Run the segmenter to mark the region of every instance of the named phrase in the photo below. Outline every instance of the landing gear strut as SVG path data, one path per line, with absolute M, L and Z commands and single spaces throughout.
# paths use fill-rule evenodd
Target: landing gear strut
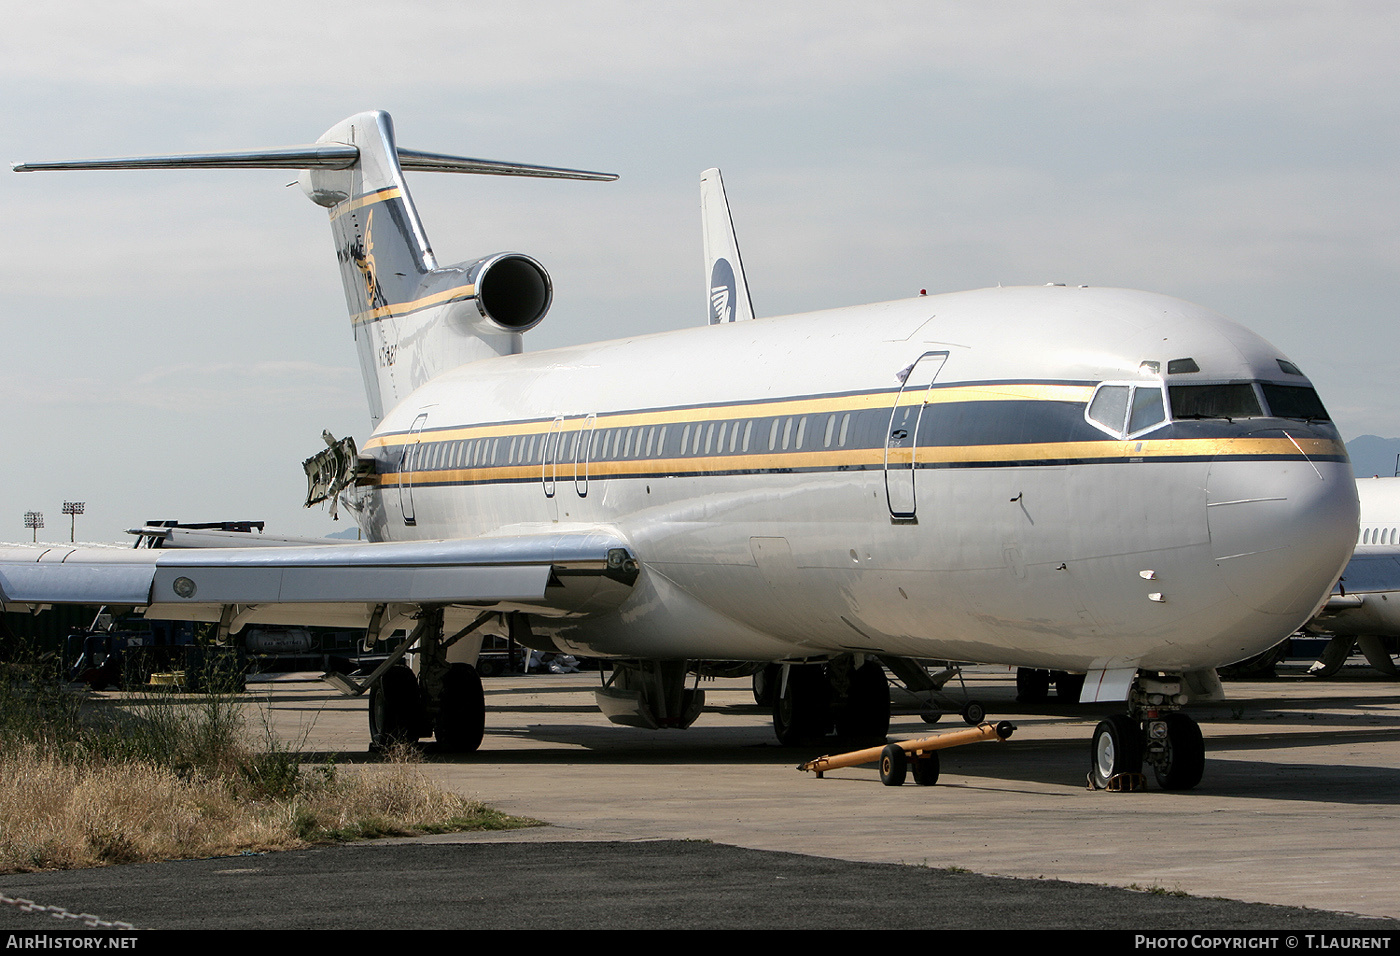
M 479 675 L 471 664 L 447 662 L 446 653 L 451 644 L 480 626 L 488 615 L 484 615 L 448 640 L 443 640 L 443 611 L 437 608 L 426 608 L 421 613 L 417 626 L 400 650 L 416 645 L 420 662 L 418 676 L 409 667 L 399 664 L 388 668 L 370 689 L 368 709 L 372 748 L 384 749 L 399 743 L 411 743 L 430 735 L 435 736 L 440 749 L 452 752 L 472 752 L 479 748 L 484 735 L 484 693 Z
M 1172 677 L 1147 677 L 1140 675 L 1129 694 L 1129 715 L 1115 715 L 1100 722 L 1094 732 L 1090 756 L 1089 784 L 1095 789 L 1132 790 L 1141 789 L 1144 763 L 1151 767 L 1158 786 L 1166 790 L 1184 790 L 1194 788 L 1200 781 L 1204 772 L 1205 752 L 1203 737 L 1196 720 L 1176 709 L 1185 701 L 1180 679 Z

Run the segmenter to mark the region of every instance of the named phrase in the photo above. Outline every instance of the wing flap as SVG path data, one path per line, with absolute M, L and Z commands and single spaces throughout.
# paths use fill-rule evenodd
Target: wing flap
M 438 604 L 544 600 L 551 567 L 547 564 L 498 567 L 348 567 L 326 566 L 272 568 L 248 567 L 157 568 L 150 603 L 260 604 L 275 603 L 339 603 L 344 602 Z

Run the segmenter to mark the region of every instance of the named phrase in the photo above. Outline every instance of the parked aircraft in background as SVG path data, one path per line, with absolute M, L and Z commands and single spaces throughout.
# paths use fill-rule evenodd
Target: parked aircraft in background
M 1400 635 L 1400 477 L 1356 479 L 1360 505 L 1360 526 L 1355 553 L 1325 606 L 1305 628 L 1308 632 L 1334 635 L 1321 657 L 1310 671 L 1317 676 L 1330 676 L 1340 669 L 1355 648 L 1360 648 L 1370 665 L 1390 677 L 1400 677 L 1392 652 Z
M 325 462 L 323 491 L 353 514 L 368 542 L 336 545 L 101 552 L 59 546 L 0 553 L 0 592 L 7 607 L 69 602 L 143 606 L 148 617 L 211 620 L 227 635 L 256 622 L 363 626 L 367 642 L 406 627 L 419 670 L 393 666 L 373 675 L 369 718 L 376 738 L 436 736 L 445 746 L 472 751 L 482 739 L 484 697 L 472 662 L 485 632 L 508 632 L 527 646 L 613 660 L 598 701 L 615 722 L 683 728 L 703 709 L 699 674 L 781 663 L 773 727 L 787 743 L 839 732 L 880 737 L 888 730 L 889 698 L 881 657 L 1002 663 L 1086 674 L 1084 700 L 1126 700 L 1126 711 L 1095 728 L 1090 775 L 1100 787 L 1149 763 L 1164 788 L 1194 787 L 1205 764 L 1201 732 L 1181 706 L 1220 691 L 1212 668 L 1268 648 L 1312 616 L 1351 554 L 1357 526 L 1356 494 L 1343 444 L 1305 374 L 1275 347 L 1216 313 L 1160 294 L 1061 285 L 986 289 L 750 321 L 746 286 L 717 172 L 705 193 L 711 322 L 697 328 L 522 355 L 522 336 L 545 317 L 554 291 L 543 265 L 515 252 L 440 268 L 405 185 L 402 169 L 605 179 L 603 174 L 465 159 L 397 148 L 388 114 L 363 112 L 336 125 L 312 146 L 222 154 L 16 166 L 16 170 L 247 166 L 300 167 L 306 195 L 328 211 L 374 430 L 359 452 Z

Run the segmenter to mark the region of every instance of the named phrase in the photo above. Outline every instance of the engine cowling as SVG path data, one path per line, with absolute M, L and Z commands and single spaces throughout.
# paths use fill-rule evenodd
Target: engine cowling
M 482 258 L 468 267 L 467 271 L 476 289 L 476 307 L 482 317 L 498 329 L 511 332 L 524 332 L 534 327 L 544 318 L 552 302 L 552 283 L 544 267 L 531 257 L 519 253 L 505 252 Z

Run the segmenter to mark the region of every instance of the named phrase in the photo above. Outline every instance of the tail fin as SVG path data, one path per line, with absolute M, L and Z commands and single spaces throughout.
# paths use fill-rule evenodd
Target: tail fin
M 606 181 L 618 178 L 613 174 L 474 159 L 397 148 L 390 115 L 378 111 L 358 114 L 339 123 L 312 145 L 252 151 L 14 165 L 15 172 L 66 169 L 197 168 L 288 168 L 304 170 L 299 182 L 311 200 L 329 209 L 332 231 L 373 424 L 417 387 L 442 372 L 477 359 L 521 351 L 521 334 L 538 323 L 549 307 L 553 292 L 547 272 L 533 258 L 515 253 L 502 253 L 447 267 L 439 267 L 403 179 L 403 169 Z
M 754 319 L 754 314 L 730 212 L 719 169 L 711 168 L 701 173 L 701 205 L 703 238 L 709 305 L 709 324 Z

